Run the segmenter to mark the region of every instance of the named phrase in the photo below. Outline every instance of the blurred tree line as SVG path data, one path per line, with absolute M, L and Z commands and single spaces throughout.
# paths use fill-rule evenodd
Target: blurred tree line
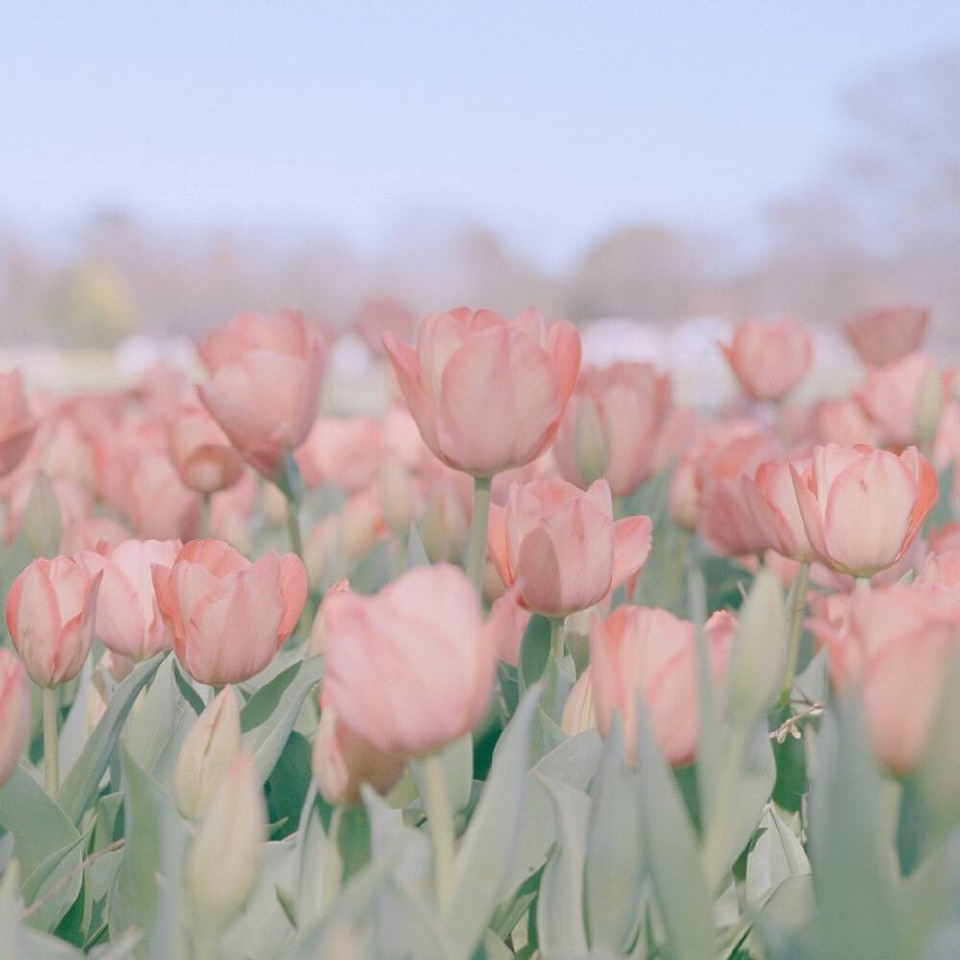
M 810 321 L 829 324 L 865 307 L 897 301 L 919 302 L 933 307 L 936 334 L 955 343 L 960 339 L 960 123 L 960 46 L 872 77 L 845 95 L 841 103 L 848 138 L 814 182 L 763 211 L 753 255 L 731 255 L 743 238 L 702 234 L 664 223 L 623 225 L 596 240 L 566 272 L 550 274 L 517 256 L 490 229 L 471 223 L 444 233 L 418 230 L 416 223 L 378 258 L 361 258 L 335 237 L 283 238 L 254 231 L 166 231 L 143 224 L 121 211 L 101 211 L 84 224 L 66 255 L 56 256 L 0 224 L 0 335 L 6 341 L 44 338 L 68 345 L 109 345 L 128 333 L 193 334 L 239 310 L 292 304 L 337 326 L 347 322 L 366 295 L 390 293 L 423 313 L 460 303 L 487 305 L 510 313 L 535 302 L 550 314 L 579 319 L 620 316 L 659 322 L 706 314 L 735 317 L 793 312 Z

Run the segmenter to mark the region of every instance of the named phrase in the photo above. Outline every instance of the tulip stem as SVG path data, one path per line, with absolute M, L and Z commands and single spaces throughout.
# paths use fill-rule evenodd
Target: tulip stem
M 564 635 L 564 618 L 550 618 L 550 642 L 551 656 L 559 662 L 563 660 L 565 646 Z
M 482 597 L 483 579 L 487 548 L 489 508 L 491 495 L 492 477 L 474 477 L 473 511 L 465 564 L 467 575 L 476 588 L 478 595 Z
M 59 789 L 58 718 L 58 689 L 54 687 L 44 687 L 41 692 L 43 731 L 45 786 L 47 794 L 56 799 Z
M 454 838 L 453 815 L 447 790 L 441 756 L 435 752 L 422 760 L 422 775 L 423 799 L 427 814 L 433 852 L 435 894 L 437 911 L 441 919 L 445 914 L 452 890 L 454 858 Z
M 322 907 L 325 912 L 333 902 L 341 885 L 343 874 L 343 863 L 339 846 L 339 838 L 343 817 L 343 806 L 335 805 L 332 812 L 327 835 L 328 841 L 328 849 L 324 872 L 322 895 Z
M 211 501 L 212 494 L 208 492 L 202 493 L 201 503 L 200 526 L 199 533 L 200 539 L 208 539 L 210 532 L 210 523 Z
M 287 521 L 289 537 L 292 550 L 303 561 L 303 552 L 299 512 L 299 503 L 294 497 L 287 497 Z
M 871 579 L 868 577 L 856 577 L 856 590 L 870 591 L 871 587 Z
M 806 561 L 801 563 L 799 572 L 794 584 L 794 591 L 789 630 L 787 665 L 784 683 L 780 700 L 781 705 L 785 705 L 789 699 L 798 663 L 800 645 L 802 634 L 803 617 L 810 572 L 810 563 Z

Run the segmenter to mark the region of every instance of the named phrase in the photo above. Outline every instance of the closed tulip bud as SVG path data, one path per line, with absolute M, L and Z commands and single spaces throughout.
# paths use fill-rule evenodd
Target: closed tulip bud
M 36 474 L 23 516 L 21 530 L 22 536 L 32 556 L 51 556 L 57 553 L 61 538 L 61 520 L 59 503 L 52 484 L 48 476 L 42 471 Z
M 598 479 L 604 476 L 610 457 L 610 452 L 604 440 L 603 427 L 597 406 L 586 397 L 577 406 L 573 437 L 573 453 L 576 470 L 584 486 L 588 486 Z
M 916 350 L 922 343 L 929 321 L 929 313 L 925 309 L 905 306 L 878 310 L 861 315 L 848 321 L 844 328 L 848 340 L 864 362 L 878 366 L 882 366 L 896 361 Z
M 196 922 L 211 931 L 220 931 L 244 907 L 255 885 L 263 842 L 266 838 L 266 809 L 260 779 L 250 754 L 239 754 L 234 759 L 214 794 L 200 825 L 186 864 L 186 885 Z
M 561 729 L 569 736 L 574 736 L 597 726 L 594 708 L 594 696 L 593 673 L 592 667 L 588 665 L 571 690 L 564 706 L 561 722 Z
M 388 528 L 396 537 L 405 537 L 412 521 L 414 510 L 414 500 L 413 483 L 410 471 L 397 459 L 391 458 L 382 463 L 379 482 L 383 518 Z
M 36 559 L 16 578 L 7 596 L 6 615 L 8 631 L 31 679 L 40 687 L 51 687 L 67 682 L 78 674 L 90 650 L 101 574 L 91 577 L 75 558 L 59 556 L 50 560 L 43 558 Z
M 30 739 L 31 727 L 31 695 L 24 665 L 14 654 L 7 650 L 0 649 L 0 788 L 9 780 Z
M 348 729 L 338 718 L 336 710 L 330 705 L 322 708 L 320 721 L 314 746 L 312 763 L 313 775 L 322 796 L 330 804 L 356 805 L 361 802 L 360 785 L 366 782 L 381 795 L 386 795 L 402 777 L 406 766 L 406 759 L 400 754 L 383 751 Z
M 794 319 L 788 318 L 772 325 L 750 320 L 736 327 L 731 344 L 720 346 L 742 389 L 751 399 L 779 401 L 801 381 L 811 366 L 813 355 L 813 342 L 808 332 Z
M 183 741 L 176 766 L 174 781 L 174 792 L 181 814 L 188 819 L 199 819 L 205 812 L 213 796 L 240 750 L 241 740 L 240 711 L 238 699 L 232 687 L 227 685 L 204 710 Z
M 420 521 L 420 532 L 425 552 L 431 563 L 457 561 L 463 555 L 469 534 L 469 519 L 457 491 L 450 485 L 440 484 L 429 494 Z
M 170 458 L 184 486 L 198 493 L 209 494 L 227 489 L 240 480 L 244 469 L 243 461 L 221 428 L 203 406 L 196 402 L 182 402 L 168 423 L 168 438 Z

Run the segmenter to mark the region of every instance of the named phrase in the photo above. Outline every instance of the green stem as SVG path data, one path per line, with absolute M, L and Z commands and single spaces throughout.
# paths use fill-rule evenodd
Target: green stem
M 856 589 L 859 590 L 869 591 L 871 588 L 871 579 L 868 577 L 856 577 Z
M 803 617 L 810 572 L 810 562 L 802 562 L 795 582 L 789 631 L 787 667 L 780 702 L 783 706 L 789 699 L 798 663 L 800 645 L 803 629 Z
M 288 531 L 291 547 L 294 553 L 303 561 L 303 550 L 301 534 L 299 511 L 299 503 L 293 498 L 287 497 L 287 521 Z
M 482 597 L 484 566 L 486 558 L 487 548 L 489 510 L 491 494 L 492 477 L 474 477 L 473 511 L 465 564 L 467 575 L 476 588 L 478 593 Z
M 58 689 L 54 687 L 44 687 L 41 693 L 43 730 L 45 785 L 46 791 L 52 798 L 56 799 L 59 789 L 58 721 Z
M 565 618 L 550 618 L 550 640 L 551 656 L 558 661 L 562 661 L 565 650 L 564 630 Z
M 424 802 L 427 813 L 433 851 L 434 877 L 436 905 L 439 916 L 444 918 L 452 891 L 454 856 L 454 838 L 453 815 L 446 786 L 442 761 L 439 753 L 425 757 L 422 762 Z
M 333 809 L 327 834 L 328 842 L 328 849 L 324 872 L 322 894 L 322 907 L 324 911 L 332 904 L 340 888 L 343 875 L 343 864 L 339 848 L 339 837 L 344 811 L 343 806 L 337 805 Z
M 199 534 L 200 539 L 209 539 L 210 531 L 211 493 L 206 492 L 202 494 L 201 505 L 200 527 Z

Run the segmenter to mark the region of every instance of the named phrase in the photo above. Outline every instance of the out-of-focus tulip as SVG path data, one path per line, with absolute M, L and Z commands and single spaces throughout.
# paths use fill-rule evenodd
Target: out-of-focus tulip
M 8 650 L 0 649 L 0 788 L 8 781 L 29 742 L 31 730 L 31 696 L 26 672 L 22 662 Z
M 199 534 L 201 511 L 200 495 L 185 487 L 167 456 L 147 451 L 135 464 L 131 474 L 127 476 L 128 492 L 124 511 L 139 536 L 159 540 L 178 539 L 187 540 Z
M 67 682 L 78 674 L 89 652 L 92 640 L 101 575 L 90 576 L 78 560 L 71 557 L 58 556 L 52 559 L 37 558 L 16 578 L 7 596 L 6 617 L 8 631 L 31 679 L 40 687 L 51 687 Z
M 196 681 L 217 686 L 243 682 L 263 670 L 297 624 L 307 594 L 306 575 L 301 561 L 295 555 L 270 553 L 253 564 L 220 540 L 191 541 L 182 548 L 171 567 L 153 565 L 153 579 L 158 604 L 172 631 L 174 652 L 183 667 Z
M 454 485 L 441 483 L 435 486 L 428 496 L 420 520 L 420 533 L 425 551 L 431 563 L 458 561 L 463 555 L 468 540 L 470 516 L 469 508 Z
M 21 535 L 32 556 L 50 556 L 57 554 L 62 532 L 59 503 L 51 481 L 47 475 L 41 471 L 35 475 L 33 485 L 21 519 Z
M 243 461 L 221 428 L 203 406 L 198 403 L 183 401 L 168 422 L 168 437 L 170 458 L 184 486 L 198 493 L 210 494 L 233 486 L 241 477 L 244 467 Z
M 937 476 L 932 466 L 913 446 L 899 456 L 889 452 L 865 447 L 844 447 L 828 445 L 815 448 L 812 454 L 812 470 L 805 476 L 793 466 L 793 481 L 805 530 L 817 559 L 832 569 L 858 577 L 869 577 L 895 564 L 912 542 L 937 498 Z
M 623 362 L 604 368 L 588 367 L 583 370 L 558 431 L 554 452 L 561 473 L 565 479 L 585 489 L 597 479 L 606 478 L 613 495 L 617 497 L 630 495 L 651 475 L 658 436 L 672 405 L 669 375 L 658 375 L 651 364 Z
M 174 792 L 181 814 L 188 819 L 199 819 L 205 812 L 214 794 L 226 776 L 241 747 L 240 707 L 237 696 L 232 687 L 226 686 L 204 710 L 191 728 L 181 745 L 174 776 Z
M 939 553 L 951 550 L 960 550 L 960 522 L 953 522 L 947 524 L 935 532 L 931 534 L 929 544 L 930 551 L 934 553 Z
M 26 455 L 39 427 L 39 421 L 32 415 L 23 390 L 20 372 L 16 370 L 7 374 L 0 373 L 0 477 L 5 476 L 17 468 Z
M 517 603 L 513 592 L 500 595 L 493 603 L 492 619 L 500 624 L 498 638 L 498 656 L 500 660 L 517 667 L 523 636 L 532 614 Z
M 618 714 L 624 734 L 627 759 L 633 764 L 636 758 L 636 698 L 641 696 L 663 756 L 673 766 L 687 765 L 695 759 L 698 739 L 699 693 L 695 626 L 661 609 L 627 606 L 620 606 L 604 621 L 597 619 L 591 628 L 590 649 L 595 712 L 598 728 L 604 737 L 609 735 L 614 714 Z M 715 685 L 718 689 L 728 663 L 737 623 L 728 613 L 718 612 L 705 624 L 704 633 L 707 655 Z
M 346 492 L 357 492 L 371 486 L 378 476 L 382 459 L 382 425 L 371 418 L 357 417 L 348 419 L 320 418 L 297 451 L 296 460 L 305 484 L 313 488 L 331 484 Z
M 172 638 L 157 605 L 152 577 L 152 566 L 171 567 L 182 547 L 181 541 L 127 540 L 109 551 L 106 555 L 92 551 L 77 556 L 90 575 L 102 574 L 97 606 L 95 633 L 103 644 L 115 653 L 135 661 L 147 659 L 171 646 Z
M 268 480 L 275 480 L 287 451 L 297 448 L 306 438 L 317 416 L 323 368 L 324 351 L 320 340 L 299 313 L 285 311 L 269 316 L 242 313 L 225 326 L 210 333 L 199 348 L 212 380 L 199 388 L 201 399 L 243 457 Z
M 491 507 L 489 548 L 506 587 L 520 584 L 519 601 L 524 608 L 557 618 L 596 604 L 614 588 L 639 571 L 648 557 L 651 544 L 651 520 L 646 517 L 629 517 L 613 523 L 611 491 L 605 480 L 598 480 L 585 492 L 558 478 L 512 486 L 507 508 Z
M 128 539 L 131 535 L 119 522 L 107 517 L 90 517 L 67 524 L 63 528 L 60 545 L 60 552 L 66 556 L 86 550 L 105 553 L 111 548 Z
M 874 446 L 880 445 L 880 433 L 878 427 L 866 415 L 861 404 L 853 396 L 820 401 L 814 409 L 814 420 L 817 439 L 820 444 L 833 443 L 848 446 L 859 444 Z
M 239 481 L 231 487 L 212 495 L 208 520 L 209 537 L 227 542 L 241 553 L 249 555 L 253 549 L 253 542 L 251 518 L 257 499 L 257 486 L 259 478 L 251 471 L 246 471 Z M 271 484 L 264 487 L 276 491 L 279 497 L 283 495 Z
M 406 767 L 406 759 L 402 755 L 381 750 L 351 731 L 339 721 L 336 709 L 331 706 L 323 706 L 314 746 L 312 765 L 314 779 L 321 794 L 328 803 L 355 805 L 361 802 L 360 785 L 365 782 L 382 795 L 386 795 L 402 777 Z
M 960 597 L 960 547 L 927 555 L 924 561 L 917 579 L 918 583 L 933 584 L 939 584 L 958 591 L 958 597 Z
M 417 323 L 417 315 L 404 304 L 392 298 L 372 298 L 363 303 L 353 323 L 353 329 L 376 357 L 384 357 L 383 334 L 388 332 L 401 341 L 410 342 L 414 339 Z
M 561 729 L 569 736 L 574 736 L 587 730 L 597 726 L 594 705 L 594 692 L 593 669 L 592 665 L 588 665 L 571 690 L 564 705 L 561 722 Z
M 896 361 L 918 349 L 924 338 L 929 321 L 929 313 L 925 309 L 909 306 L 903 306 L 868 312 L 851 319 L 844 326 L 847 339 L 865 362 L 878 366 L 882 366 Z
M 388 457 L 382 464 L 379 475 L 379 486 L 382 512 L 386 525 L 395 536 L 404 538 L 409 530 L 414 514 L 415 505 L 413 481 L 410 471 L 399 459 Z
M 811 366 L 813 358 L 813 341 L 805 328 L 793 318 L 787 318 L 777 323 L 769 324 L 757 321 L 748 321 L 736 326 L 731 344 L 720 345 L 731 369 L 745 393 L 753 399 L 779 401 L 801 381 Z
M 580 338 L 573 324 L 560 320 L 545 329 L 539 311 L 527 310 L 511 322 L 489 310 L 461 309 L 424 318 L 419 330 L 416 350 L 387 332 L 383 339 L 406 400 L 428 448 L 448 466 L 482 477 L 528 463 L 544 452 L 553 440 L 576 381 L 580 362 Z
M 485 713 L 492 695 L 500 624 L 495 617 L 484 623 L 477 594 L 462 570 L 445 564 L 413 569 L 372 597 L 347 592 L 331 596 L 326 604 L 325 621 L 327 648 L 323 697 L 349 729 L 382 751 L 414 756 L 428 755 L 473 729 Z
M 912 773 L 921 758 L 949 671 L 950 659 L 960 653 L 960 594 L 941 585 L 896 585 L 885 589 L 856 592 L 829 613 L 830 619 L 814 619 L 810 625 L 817 639 L 828 647 L 828 667 L 832 681 L 840 698 L 858 689 L 871 739 L 880 761 L 897 776 Z
M 215 793 L 201 822 L 186 863 L 186 885 L 196 922 L 212 931 L 220 931 L 243 907 L 255 887 L 262 845 L 266 837 L 266 809 L 260 779 L 252 759 L 248 754 L 242 753 L 235 757 Z
M 349 591 L 349 581 L 345 578 L 336 582 L 327 590 L 315 616 L 308 643 L 307 656 L 323 655 L 326 651 L 325 609 L 329 598 L 337 594 Z

